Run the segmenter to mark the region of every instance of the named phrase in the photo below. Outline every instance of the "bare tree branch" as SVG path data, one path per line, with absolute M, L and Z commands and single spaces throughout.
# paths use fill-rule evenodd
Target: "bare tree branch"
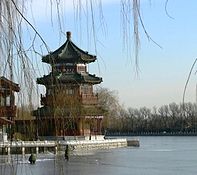
M 184 107 L 185 95 L 186 91 L 190 78 L 192 72 L 195 65 L 197 61 L 197 58 L 196 58 L 192 65 L 192 66 L 188 75 L 187 81 L 186 81 L 183 94 L 183 101 L 182 99 L 183 103 L 183 109 Z

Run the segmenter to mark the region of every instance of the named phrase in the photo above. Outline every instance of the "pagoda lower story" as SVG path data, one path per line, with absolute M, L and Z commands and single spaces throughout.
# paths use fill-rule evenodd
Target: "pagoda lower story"
M 103 134 L 101 132 L 101 127 L 103 116 L 88 116 L 84 117 L 75 119 L 70 118 L 46 119 L 37 119 L 37 127 L 39 135 L 40 136 L 84 136 L 99 135 Z

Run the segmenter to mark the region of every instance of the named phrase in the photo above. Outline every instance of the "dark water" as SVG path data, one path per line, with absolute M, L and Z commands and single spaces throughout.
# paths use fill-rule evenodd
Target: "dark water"
M 2 156 L 1 155 L 0 162 L 1 160 L 0 169 L 0 175 L 70 175 L 197 175 L 197 137 L 172 137 L 174 136 L 166 137 L 149 137 L 138 137 L 140 140 L 140 144 L 141 144 L 139 148 L 130 148 L 132 147 L 104 150 L 76 153 L 71 156 L 69 162 L 65 161 L 62 155 L 44 154 L 38 156 L 38 159 L 35 165 L 31 165 L 27 162 L 28 156 L 24 157 L 20 156 L 12 156 L 12 162 L 9 164 L 2 162 L 7 158 Z

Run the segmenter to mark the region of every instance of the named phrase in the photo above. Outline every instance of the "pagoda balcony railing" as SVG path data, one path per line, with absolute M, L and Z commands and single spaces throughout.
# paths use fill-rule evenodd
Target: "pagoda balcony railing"
M 0 117 L 15 117 L 16 115 L 16 108 L 18 107 L 14 106 L 0 106 Z
M 80 96 L 81 104 L 86 105 L 94 105 L 98 104 L 98 95 L 96 94 L 97 95 L 93 94 L 81 94 Z M 45 96 L 41 94 L 41 105 L 46 105 L 48 106 L 52 105 L 53 101 L 53 96 L 50 95 L 46 96 Z
M 87 105 L 94 105 L 98 104 L 98 95 L 96 94 L 97 95 L 93 94 L 82 94 L 81 97 L 82 104 Z

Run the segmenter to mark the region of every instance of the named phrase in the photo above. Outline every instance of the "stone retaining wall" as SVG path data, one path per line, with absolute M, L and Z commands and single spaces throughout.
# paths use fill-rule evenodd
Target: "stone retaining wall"
M 85 140 L 81 141 L 73 140 L 65 141 L 60 143 L 61 149 L 65 149 L 65 145 L 69 145 L 76 151 L 87 150 L 102 149 L 106 149 L 122 147 L 126 147 L 127 145 L 127 140 L 125 139 L 107 139 L 105 140 Z
M 134 146 L 139 146 L 139 140 L 116 139 L 103 139 L 101 140 L 71 140 L 51 141 L 24 141 L 4 142 L 0 142 L 0 148 L 1 150 L 9 155 L 11 154 L 12 150 L 19 149 L 20 149 L 22 154 L 26 154 L 28 149 L 29 150 L 34 148 L 36 154 L 39 154 L 41 148 L 42 149 L 44 150 L 49 149 L 53 149 L 53 150 L 55 154 L 59 151 L 64 151 L 67 144 L 68 145 L 70 146 L 71 150 L 78 151 L 85 151 L 99 149 L 108 149 L 121 147 Z

